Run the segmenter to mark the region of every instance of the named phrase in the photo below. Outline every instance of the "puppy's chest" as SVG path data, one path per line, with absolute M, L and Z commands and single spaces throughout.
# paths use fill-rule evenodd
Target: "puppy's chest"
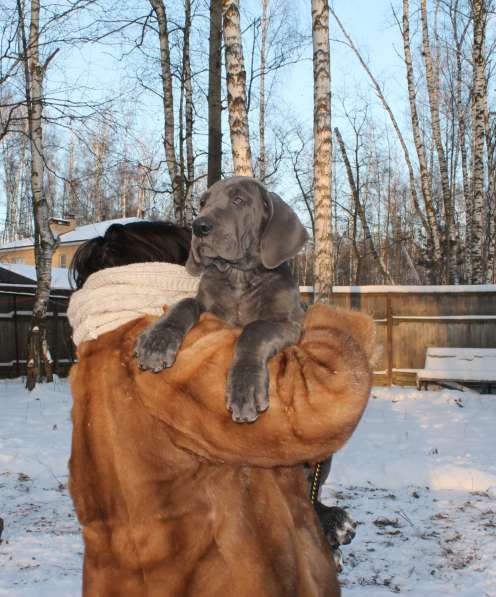
M 244 326 L 251 322 L 263 317 L 263 307 L 260 295 L 257 291 L 248 285 L 243 285 L 235 286 L 224 284 L 217 285 L 205 284 L 204 288 L 200 287 L 199 297 L 206 310 L 212 313 L 221 319 L 233 325 L 240 326 Z

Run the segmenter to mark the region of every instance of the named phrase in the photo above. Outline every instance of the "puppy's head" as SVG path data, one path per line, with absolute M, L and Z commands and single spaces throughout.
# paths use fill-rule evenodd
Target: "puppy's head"
M 253 178 L 243 177 L 235 177 L 217 182 L 205 192 L 200 201 L 200 213 L 193 223 L 193 236 L 190 254 L 185 268 L 193 275 L 199 275 L 206 266 L 212 264 L 222 271 L 235 267 L 244 270 L 253 269 L 261 264 L 268 269 L 272 269 L 296 255 L 307 240 L 307 233 L 294 211 L 277 195 L 269 192 L 262 184 Z

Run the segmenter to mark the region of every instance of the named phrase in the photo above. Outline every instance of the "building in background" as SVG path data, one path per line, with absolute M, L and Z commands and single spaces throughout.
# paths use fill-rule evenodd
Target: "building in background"
M 97 236 L 102 236 L 110 225 L 117 223 L 122 224 L 139 221 L 139 218 L 133 217 L 109 220 L 77 227 L 73 216 L 65 219 L 52 218 L 50 222 L 51 230 L 60 237 L 53 258 L 53 268 L 68 268 L 75 252 L 82 243 Z M 34 238 L 30 237 L 0 245 L 0 264 L 18 264 L 30 266 L 35 266 L 34 245 Z

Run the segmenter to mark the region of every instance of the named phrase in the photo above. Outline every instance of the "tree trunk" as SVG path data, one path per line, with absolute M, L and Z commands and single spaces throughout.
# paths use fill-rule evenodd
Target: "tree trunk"
M 485 82 L 485 51 L 486 7 L 485 0 L 472 0 L 473 38 L 472 54 L 473 66 L 473 85 L 472 89 L 473 119 L 472 125 L 473 147 L 472 172 L 473 206 L 471 240 L 472 284 L 480 284 L 485 282 L 486 275 L 485 266 L 482 259 L 483 255 L 483 226 L 485 193 L 484 192 L 484 164 L 485 150 L 484 104 Z
M 464 268 L 465 280 L 471 280 L 471 259 L 469 247 L 471 246 L 471 236 L 472 196 L 470 186 L 470 182 L 466 141 L 466 108 L 463 104 L 462 95 L 463 74 L 462 71 L 462 48 L 467 29 L 465 28 L 461 35 L 458 34 L 458 0 L 456 0 L 451 16 L 455 46 L 456 66 L 455 84 L 454 89 L 458 128 L 458 143 L 461 157 L 462 183 L 463 204 L 465 211 L 465 235 Z
M 193 219 L 192 198 L 194 178 L 193 128 L 194 124 L 193 103 L 192 72 L 191 71 L 190 46 L 191 14 L 191 0 L 184 0 L 185 16 L 184 26 L 183 57 L 183 77 L 185 97 L 185 133 L 186 155 L 186 175 L 184 205 L 184 225 L 191 227 Z
M 334 130 L 344 163 L 350 189 L 355 206 L 355 209 L 360 219 L 365 239 L 365 244 L 368 252 L 370 252 L 375 260 L 385 282 L 392 285 L 394 281 L 390 273 L 387 269 L 382 258 L 377 250 L 366 218 L 366 214 L 360 199 L 359 191 L 354 179 L 351 166 L 342 137 L 337 126 Z
M 333 273 L 333 251 L 331 227 L 332 217 L 331 188 L 332 144 L 331 121 L 330 58 L 329 39 L 329 15 L 328 0 L 312 0 L 313 73 L 314 77 L 314 199 L 315 246 L 314 267 L 314 301 L 329 303 L 332 295 Z
M 92 147 L 95 163 L 93 198 L 94 216 L 96 222 L 107 219 L 108 215 L 108 206 L 105 201 L 104 182 L 104 161 L 107 156 L 109 147 L 108 140 L 109 131 L 107 125 L 104 125 L 103 131 L 96 132 L 93 140 Z
M 209 187 L 221 178 L 222 168 L 222 135 L 221 114 L 222 110 L 221 97 L 221 54 L 222 32 L 222 6 L 220 0 L 210 0 L 210 28 L 209 51 L 209 71 L 208 94 L 208 185 Z
M 37 284 L 27 348 L 27 374 L 26 387 L 31 391 L 37 383 L 44 380 L 51 381 L 53 376 L 53 364 L 48 345 L 46 327 L 46 316 L 50 294 L 52 258 L 57 242 L 49 226 L 49 212 L 43 186 L 45 160 L 43 142 L 43 78 L 49 62 L 56 52 L 51 55 L 43 65 L 39 61 L 40 0 L 31 0 L 29 43 L 26 39 L 22 1 L 18 0 L 19 23 L 22 37 L 26 100 L 28 116 L 28 129 L 31 157 L 31 185 L 34 221 L 35 253 Z
M 483 98 L 484 110 L 484 124 L 486 144 L 487 168 L 486 218 L 485 232 L 486 231 L 483 256 L 485 260 L 486 283 L 494 283 L 495 265 L 496 232 L 496 147 L 494 113 L 491 113 L 488 101 L 488 80 L 485 76 L 485 86 Z
M 433 205 L 431 193 L 431 183 L 428 170 L 424 144 L 420 128 L 419 120 L 417 112 L 416 99 L 416 94 L 413 70 L 413 64 L 410 44 L 409 29 L 409 0 L 403 0 L 403 29 L 402 34 L 407 75 L 408 91 L 411 115 L 412 130 L 419 163 L 422 193 L 424 198 L 424 203 L 426 210 L 427 218 L 432 235 L 433 253 L 430 268 L 430 280 L 434 283 L 438 283 L 442 281 L 441 273 L 443 262 L 443 256 L 436 213 Z
M 263 10 L 261 25 L 261 37 L 260 60 L 260 77 L 259 100 L 259 145 L 258 168 L 258 173 L 259 179 L 263 182 L 266 176 L 267 167 L 266 158 L 265 133 L 265 80 L 266 58 L 266 49 L 268 26 L 269 21 L 268 16 L 268 10 L 269 0 L 262 0 Z
M 184 224 L 185 214 L 183 183 L 176 158 L 175 141 L 174 136 L 175 132 L 174 115 L 173 88 L 170 56 L 168 27 L 166 11 L 163 0 L 149 0 L 157 19 L 159 34 L 160 56 L 163 97 L 164 125 L 164 146 L 167 166 L 172 188 L 175 220 L 179 224 Z
M 425 66 L 433 139 L 436 149 L 440 174 L 445 220 L 444 230 L 446 278 L 448 283 L 452 284 L 457 282 L 457 259 L 456 240 L 453 203 L 451 195 L 447 163 L 444 148 L 441 137 L 441 132 L 439 108 L 439 80 L 434 71 L 430 46 L 427 12 L 427 0 L 421 0 L 422 40 L 422 52 Z
M 234 172 L 235 176 L 253 176 L 252 160 L 250 147 L 248 117 L 246 105 L 246 75 L 244 64 L 240 23 L 239 0 L 222 0 L 223 26 L 224 38 L 229 120 L 232 155 Z
M 6 209 L 6 213 L 5 224 L 2 236 L 2 243 L 10 242 L 19 238 L 19 200 L 22 181 L 25 174 L 27 145 L 26 140 L 27 136 L 23 135 L 11 142 L 4 138 L 3 141 L 2 158 L 5 181 Z

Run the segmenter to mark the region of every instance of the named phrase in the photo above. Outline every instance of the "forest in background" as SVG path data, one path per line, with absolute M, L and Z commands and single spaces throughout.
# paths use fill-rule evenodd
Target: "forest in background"
M 495 282 L 496 206 L 496 116 L 493 77 L 495 65 L 494 0 L 396 0 L 391 7 L 391 21 L 397 32 L 396 48 L 403 58 L 402 101 L 392 100 L 382 78 L 339 17 L 340 1 L 310 0 L 306 3 L 276 0 L 126 0 L 119 4 L 102 0 L 0 0 L 0 165 L 4 221 L 0 229 L 2 243 L 34 234 L 36 242 L 40 306 L 47 298 L 51 254 L 57 241 L 47 226 L 48 218 L 74 215 L 78 224 L 129 216 L 166 218 L 188 226 L 198 211 L 198 199 L 207 186 L 223 175 L 254 175 L 296 208 L 309 228 L 311 243 L 292 266 L 301 284 L 315 284 L 317 295 L 327 301 L 333 284 L 471 284 Z M 314 115 L 299 116 L 288 110 L 284 97 L 292 67 L 304 60 L 313 71 Z M 333 63 L 330 36 L 353 56 L 363 77 L 358 89 L 333 89 L 331 82 Z M 96 56 L 93 78 L 77 79 L 89 56 Z M 112 54 L 113 72 L 105 71 L 106 55 Z M 305 6 L 312 19 L 300 18 Z
M 397 21 L 398 44 L 403 45 L 405 105 L 392 105 L 374 67 L 359 52 L 361 40 L 352 40 L 339 18 L 339 1 L 331 6 L 330 35 L 343 41 L 362 64 L 364 81 L 370 85 L 370 95 L 335 92 L 333 102 L 344 124 L 333 132 L 332 228 L 335 284 L 405 283 L 470 283 L 495 281 L 495 175 L 494 44 L 493 3 L 462 0 L 402 1 L 392 7 L 392 18 Z M 174 192 L 182 196 L 190 216 L 198 211 L 197 199 L 207 186 L 210 5 L 204 0 L 175 0 L 168 3 L 137 1 L 120 4 L 85 0 L 60 5 L 41 2 L 40 56 L 48 83 L 44 101 L 44 188 L 51 216 L 75 215 L 78 225 L 125 216 L 181 218 L 174 209 Z M 254 174 L 272 189 L 289 189 L 285 199 L 296 206 L 312 233 L 313 219 L 313 132 L 308 121 L 287 118 L 280 100 L 285 71 L 306 55 L 312 32 L 302 30 L 295 1 L 262 0 L 241 4 L 241 27 L 246 75 L 246 99 Z M 23 3 L 24 31 L 29 38 L 29 2 L 8 2 L 1 5 L 2 25 L 0 112 L 2 195 L 4 218 L 1 228 L 2 243 L 33 234 L 29 138 L 26 113 L 22 39 L 19 29 L 19 6 Z M 122 73 L 113 81 L 120 89 L 65 89 L 58 71 L 52 84 L 49 74 L 64 50 L 78 48 L 80 57 L 97 46 L 122 57 Z M 234 173 L 229 141 L 225 79 L 219 100 L 223 111 L 222 175 Z M 164 71 L 164 41 L 168 47 L 171 92 L 167 92 Z M 311 255 L 302 258 L 307 280 L 311 278 Z M 156 5 L 163 6 L 166 27 L 160 25 Z M 141 102 L 146 104 L 143 136 Z M 167 136 L 171 150 L 166 156 Z

